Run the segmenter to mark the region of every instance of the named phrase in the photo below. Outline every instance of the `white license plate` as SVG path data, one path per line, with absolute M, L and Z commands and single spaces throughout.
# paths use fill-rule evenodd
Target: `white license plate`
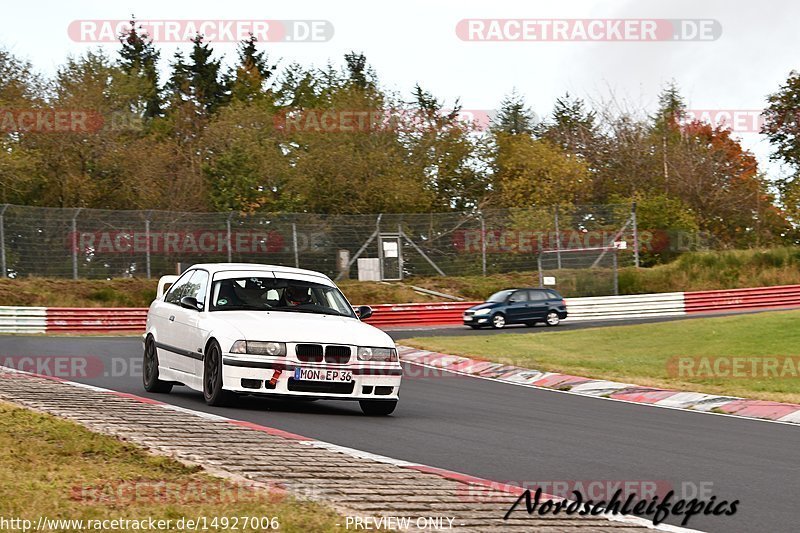
M 329 369 L 321 369 L 299 368 L 299 367 L 294 370 L 294 380 L 316 381 L 339 382 L 348 382 L 352 380 L 352 371 Z

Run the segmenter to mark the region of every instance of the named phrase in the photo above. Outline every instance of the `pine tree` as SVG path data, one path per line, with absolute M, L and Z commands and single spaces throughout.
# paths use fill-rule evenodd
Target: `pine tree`
M 576 98 L 567 93 L 563 97 L 557 98 L 552 115 L 552 120 L 536 129 L 539 136 L 547 139 L 559 146 L 568 153 L 581 156 L 590 161 L 596 159 L 598 149 L 597 142 L 599 138 L 595 111 L 587 110 L 582 99 Z
M 157 64 L 161 54 L 154 46 L 148 34 L 136 26 L 135 16 L 130 19 L 130 28 L 119 36 L 121 47 L 119 51 L 119 66 L 126 74 L 142 81 L 140 98 L 144 106 L 143 117 L 152 118 L 161 114 L 161 99 Z
M 535 120 L 535 115 L 526 105 L 523 97 L 514 90 L 511 94 L 507 96 L 502 100 L 499 112 L 493 123 L 492 129 L 495 133 L 499 132 L 503 132 L 514 135 L 527 134 L 532 134 L 534 130 Z
M 265 85 L 271 82 L 277 68 L 276 64 L 271 65 L 266 52 L 256 50 L 257 38 L 251 33 L 249 38 L 240 42 L 237 50 L 238 62 L 231 77 L 231 97 L 236 100 L 245 101 L 250 101 L 263 94 Z

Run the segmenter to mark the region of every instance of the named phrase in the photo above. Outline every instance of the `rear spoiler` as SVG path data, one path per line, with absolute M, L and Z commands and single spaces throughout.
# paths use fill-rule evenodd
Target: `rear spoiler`
M 173 283 L 179 279 L 179 276 L 175 275 L 166 275 L 168 276 L 163 276 L 159 279 L 157 291 L 156 299 L 161 299 L 166 291 Z

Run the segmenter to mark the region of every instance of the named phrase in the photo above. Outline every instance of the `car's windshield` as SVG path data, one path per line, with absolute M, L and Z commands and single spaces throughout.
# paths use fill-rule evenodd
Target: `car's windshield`
M 488 298 L 487 302 L 503 302 L 507 300 L 510 295 L 515 291 L 512 290 L 504 290 L 495 293 Z
M 288 279 L 261 277 L 242 277 L 217 280 L 212 284 L 210 311 L 253 310 L 311 313 L 355 317 L 353 310 L 337 287 L 306 281 Z

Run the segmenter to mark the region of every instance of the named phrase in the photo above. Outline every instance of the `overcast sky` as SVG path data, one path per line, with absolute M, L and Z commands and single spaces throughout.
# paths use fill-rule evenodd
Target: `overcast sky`
M 113 54 L 119 45 L 75 43 L 66 32 L 71 21 L 89 19 L 125 19 L 133 12 L 138 19 L 166 19 L 325 20 L 331 23 L 335 34 L 328 42 L 270 43 L 264 46 L 272 56 L 308 64 L 324 65 L 329 59 L 339 63 L 343 54 L 351 50 L 363 51 L 387 87 L 407 95 L 416 82 L 451 104 L 458 97 L 465 109 L 495 109 L 503 96 L 516 87 L 539 116 L 548 114 L 556 97 L 566 92 L 591 100 L 607 99 L 612 95 L 627 108 L 653 110 L 659 89 L 673 78 L 681 88 L 691 110 L 755 110 L 763 108 L 765 96 L 779 87 L 792 69 L 800 69 L 800 30 L 800 2 L 789 0 L 672 0 L 542 1 L 403 0 L 398 2 L 227 0 L 53 1 L 7 2 L 6 15 L 0 18 L 0 45 L 31 61 L 43 73 L 51 75 L 68 54 L 79 54 L 91 47 L 101 46 Z M 644 42 L 471 42 L 460 39 L 455 28 L 461 19 L 576 19 L 714 19 L 721 25 L 722 33 L 716 40 Z M 765 164 L 771 149 L 761 135 L 742 133 L 742 141 Z M 233 57 L 236 44 L 220 43 L 214 49 Z M 162 57 L 169 60 L 178 45 L 161 44 Z M 778 174 L 779 168 L 769 164 L 769 173 Z

